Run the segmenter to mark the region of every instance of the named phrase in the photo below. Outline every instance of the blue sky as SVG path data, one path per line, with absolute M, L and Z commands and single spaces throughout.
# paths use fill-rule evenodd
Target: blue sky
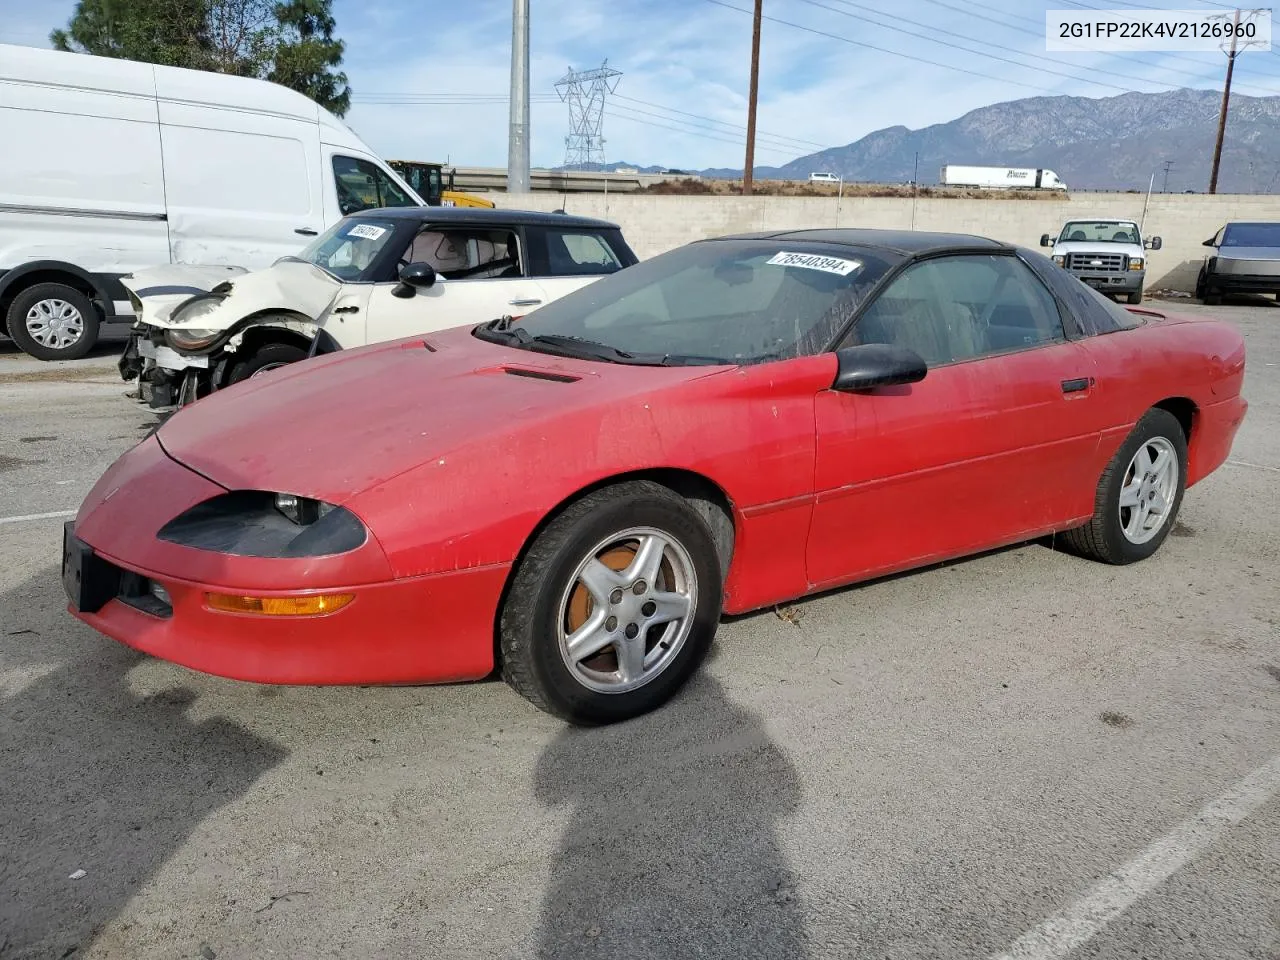
M 1160 91 L 1182 86 L 1220 88 L 1226 58 L 1216 53 L 1106 55 L 1045 53 L 1044 10 L 1140 6 L 1127 0 L 788 0 L 764 0 L 766 20 L 762 35 L 758 164 L 779 164 L 824 146 L 846 144 L 874 130 L 899 124 L 914 128 L 949 120 L 985 104 L 1043 94 L 1110 96 L 1127 90 Z M 607 159 L 692 168 L 741 165 L 749 69 L 752 0 L 531 0 L 532 155 L 536 167 L 562 162 L 569 110 L 556 96 L 555 83 L 569 68 L 590 69 L 605 60 L 623 72 L 604 122 Z M 378 153 L 387 158 L 449 160 L 460 165 L 506 165 L 511 0 L 334 0 L 338 32 L 348 45 L 345 65 L 356 99 L 347 121 Z M 46 45 L 47 30 L 65 23 L 74 6 L 73 0 L 7 0 L 0 42 Z M 1234 89 L 1248 95 L 1280 94 L 1280 52 L 1252 52 L 1237 60 Z M 1146 0 L 1140 5 L 1222 12 L 1225 0 Z

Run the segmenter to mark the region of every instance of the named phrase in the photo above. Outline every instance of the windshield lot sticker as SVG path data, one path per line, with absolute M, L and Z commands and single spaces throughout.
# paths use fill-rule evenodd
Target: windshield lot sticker
M 347 236 L 360 238 L 372 241 L 376 241 L 386 232 L 387 228 L 380 227 L 368 224 L 360 224 L 353 227 L 348 231 Z
M 768 264 L 817 270 L 842 276 L 846 276 L 861 267 L 861 261 L 793 252 L 780 252 L 767 262 Z

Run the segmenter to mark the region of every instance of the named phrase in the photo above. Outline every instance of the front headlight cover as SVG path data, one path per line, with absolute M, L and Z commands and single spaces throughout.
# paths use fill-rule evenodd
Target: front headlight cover
M 323 513 L 317 510 L 315 520 L 304 525 L 292 519 L 277 507 L 277 494 L 263 491 L 232 491 L 197 504 L 167 523 L 157 534 L 158 539 L 184 546 L 230 555 L 271 558 L 321 557 L 349 552 L 365 545 L 369 532 L 356 516 L 344 508 L 325 503 Z
M 1052 257 L 1054 263 L 1059 266 L 1065 266 L 1066 256 L 1061 254 L 1059 254 Z
M 215 312 L 225 300 L 224 296 L 210 293 L 198 295 L 184 302 L 174 310 L 170 318 L 173 323 L 189 324 L 199 321 Z M 190 350 L 202 349 L 213 343 L 224 330 L 221 329 L 184 327 L 166 330 L 166 339 L 175 349 Z

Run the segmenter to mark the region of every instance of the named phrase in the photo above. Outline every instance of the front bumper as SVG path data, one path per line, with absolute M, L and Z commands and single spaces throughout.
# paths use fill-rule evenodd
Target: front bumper
M 508 567 L 503 566 L 320 590 L 252 591 L 180 578 L 169 573 L 125 565 L 79 540 L 69 523 L 63 557 L 69 612 L 99 632 L 142 652 L 198 671 L 232 679 L 271 684 L 323 685 L 440 683 L 480 679 L 492 672 L 494 664 L 494 623 Z M 268 596 L 352 592 L 357 598 L 337 612 L 315 616 L 287 617 L 221 613 L 206 606 L 207 592 Z M 166 600 L 157 599 L 150 586 L 161 585 Z
M 1134 293 L 1143 289 L 1145 278 L 1145 271 L 1127 271 L 1123 273 L 1107 272 L 1094 272 L 1071 270 L 1070 273 L 1088 285 L 1105 293 Z
M 1255 294 L 1262 293 L 1280 293 L 1280 274 L 1251 274 L 1214 272 L 1207 277 L 1207 286 L 1219 293 Z
M 233 556 L 160 541 L 155 534 L 169 519 L 224 489 L 168 458 L 154 435 L 125 455 L 104 474 L 64 533 L 62 576 L 70 613 L 103 634 L 139 650 L 200 671 L 234 679 L 277 684 L 383 684 L 444 682 L 477 679 L 493 671 L 496 612 L 510 565 L 504 564 L 396 579 L 372 535 L 364 547 L 338 556 L 278 559 Z M 219 612 L 207 607 L 207 592 L 263 597 L 352 592 L 356 598 L 344 608 L 323 615 L 290 617 Z

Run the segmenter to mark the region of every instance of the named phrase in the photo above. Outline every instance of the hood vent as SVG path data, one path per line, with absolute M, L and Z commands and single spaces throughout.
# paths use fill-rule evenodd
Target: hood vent
M 559 383 L 571 383 L 576 382 L 581 378 L 576 376 L 535 369 L 504 366 L 502 371 L 508 375 Z

